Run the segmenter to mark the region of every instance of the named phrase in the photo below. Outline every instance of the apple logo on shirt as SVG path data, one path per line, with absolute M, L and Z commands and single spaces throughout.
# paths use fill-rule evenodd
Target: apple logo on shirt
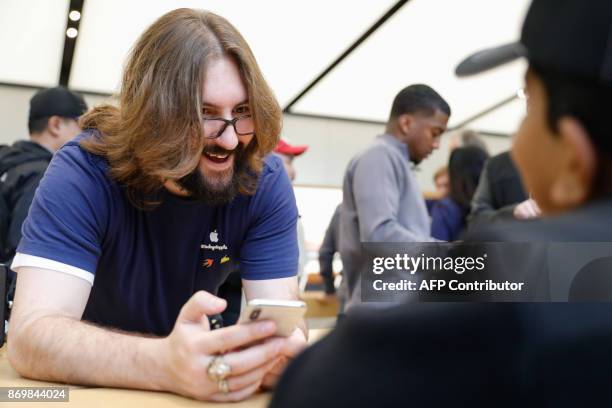
M 216 230 L 212 231 L 214 232 L 211 232 L 209 237 L 211 242 L 216 243 L 217 243 L 219 239 L 218 238 L 218 234 Z

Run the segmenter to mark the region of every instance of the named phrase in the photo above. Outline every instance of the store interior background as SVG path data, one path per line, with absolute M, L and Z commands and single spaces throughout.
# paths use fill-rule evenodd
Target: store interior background
M 295 192 L 304 227 L 309 262 L 305 270 L 318 270 L 316 253 L 334 209 L 342 198 L 341 188 L 344 171 L 351 157 L 371 143 L 375 136 L 382 133 L 393 98 L 400 89 L 412 83 L 429 84 L 449 101 L 453 112 L 441 148 L 421 164 L 416 174 L 424 193 L 433 190 L 433 173 L 448 161 L 450 140 L 463 129 L 470 128 L 481 134 L 492 154 L 508 149 L 525 109 L 521 91 L 526 63 L 519 61 L 489 73 L 465 79 L 454 76 L 455 65 L 474 50 L 516 40 L 529 1 L 473 0 L 346 0 L 322 1 L 266 0 L 254 2 L 247 0 L 79 0 L 1 0 L 0 7 L 0 144 L 27 138 L 28 101 L 38 88 L 63 84 L 83 94 L 89 106 L 111 100 L 119 85 L 123 62 L 138 34 L 163 13 L 179 7 L 205 8 L 226 17 L 244 35 L 285 112 L 282 136 L 292 144 L 307 144 L 310 150 L 294 161 L 297 172 Z M 69 12 L 78 10 L 81 17 L 76 21 L 70 20 Z M 79 33 L 73 39 L 66 35 L 68 28 L 75 28 Z M 71 58 L 66 68 L 67 51 Z

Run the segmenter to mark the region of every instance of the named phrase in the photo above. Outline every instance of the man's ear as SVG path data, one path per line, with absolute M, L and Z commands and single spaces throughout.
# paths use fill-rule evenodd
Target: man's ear
M 413 115 L 409 114 L 403 114 L 399 116 L 398 120 L 398 124 L 402 133 L 407 134 L 410 130 L 414 122 L 414 118 Z
M 52 116 L 48 119 L 47 128 L 48 132 L 55 138 L 59 137 L 60 129 L 62 125 L 62 118 L 59 116 Z
M 576 119 L 572 117 L 564 117 L 559 120 L 558 126 L 561 145 L 561 156 L 560 170 L 551 187 L 551 199 L 558 208 L 571 208 L 579 206 L 588 200 L 592 192 L 592 187 L 597 171 L 597 158 L 595 148 L 584 126 Z

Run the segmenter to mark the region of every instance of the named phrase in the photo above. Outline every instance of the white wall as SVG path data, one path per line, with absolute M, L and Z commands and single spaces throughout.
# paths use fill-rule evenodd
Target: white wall
M 294 160 L 297 172 L 296 184 L 306 186 L 341 187 L 344 171 L 349 161 L 355 154 L 369 145 L 377 135 L 384 131 L 384 125 L 348 121 L 285 115 L 282 135 L 293 144 L 306 144 L 311 147 L 304 155 Z M 27 122 L 29 100 L 36 90 L 22 87 L 0 86 L 0 143 L 4 144 L 28 137 Z M 441 148 L 421 164 L 417 173 L 417 178 L 421 184 L 423 190 L 433 190 L 432 174 L 440 167 L 446 164 L 449 154 L 448 143 L 452 135 L 443 136 Z M 492 154 L 508 149 L 510 145 L 510 140 L 502 137 L 484 137 L 489 149 Z M 106 101 L 106 97 L 84 94 L 86 101 L 91 106 Z
M 283 124 L 282 137 L 291 144 L 308 145 L 309 149 L 304 155 L 295 159 L 294 163 L 297 173 L 295 184 L 300 185 L 311 185 L 333 187 L 341 187 L 344 172 L 349 161 L 355 154 L 368 146 L 374 139 L 376 135 L 381 134 L 384 130 L 384 125 L 373 124 L 285 115 Z

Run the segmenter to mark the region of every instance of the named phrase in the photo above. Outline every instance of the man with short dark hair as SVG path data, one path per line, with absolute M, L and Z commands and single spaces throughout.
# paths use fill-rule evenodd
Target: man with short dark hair
M 361 242 L 416 242 L 431 241 L 429 219 L 424 198 L 411 168 L 411 162 L 417 165 L 439 147 L 441 135 L 446 129 L 451 110 L 446 101 L 434 90 L 426 85 L 418 84 L 409 86 L 400 91 L 394 99 L 385 134 L 379 136 L 371 146 L 354 157 L 348 165 L 343 184 L 343 202 L 340 218 L 341 239 L 340 246 L 344 277 L 347 281 L 347 309 L 361 302 L 360 275 L 367 264 L 361 249 Z
M 40 90 L 31 98 L 28 122 L 30 140 L 17 141 L 10 147 L 6 146 L 0 147 L 0 200 L 4 200 L 6 207 L 6 230 L 1 230 L 0 245 L 1 250 L 0 261 L 8 262 L 13 257 L 21 236 L 21 226 L 26 217 L 36 189 L 54 153 L 82 131 L 76 120 L 88 109 L 84 99 L 78 94 L 70 91 L 63 87 L 58 87 Z

